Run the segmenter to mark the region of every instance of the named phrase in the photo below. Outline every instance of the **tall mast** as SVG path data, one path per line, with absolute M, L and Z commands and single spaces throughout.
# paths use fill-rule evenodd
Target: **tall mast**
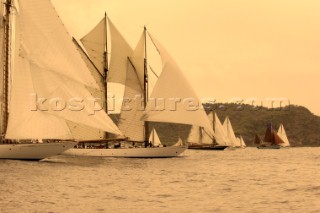
M 107 41 L 108 41 L 107 24 L 107 15 L 105 11 L 105 32 L 106 38 L 105 43 L 104 60 L 104 71 L 103 75 L 104 79 L 104 86 L 105 104 L 105 111 L 108 115 L 108 96 L 107 81 L 108 69 L 109 71 L 108 62 L 108 46 Z M 106 139 L 108 135 L 107 131 L 106 133 L 105 131 L 104 138 Z
M 148 99 L 148 81 L 147 64 L 147 30 L 145 25 L 144 28 L 145 46 L 144 44 L 145 48 L 144 54 L 145 52 L 144 61 L 144 108 L 146 108 Z M 145 135 L 145 141 L 148 141 L 148 130 L 149 130 L 148 126 L 148 122 L 146 121 L 144 121 L 144 125 L 145 131 L 144 129 Z
M 4 108 L 2 114 L 3 112 L 3 117 L 1 133 L 1 139 L 2 141 L 6 140 L 4 138 L 6 131 L 8 123 L 8 114 L 9 116 L 8 107 L 8 100 L 9 86 L 8 88 L 9 82 L 9 60 L 10 42 L 9 38 L 10 34 L 10 19 L 9 21 L 10 15 L 10 9 L 12 5 L 12 1 L 10 0 L 6 0 L 5 5 L 5 12 L 6 10 L 5 16 L 4 37 L 4 57 L 3 78 L 3 102 Z

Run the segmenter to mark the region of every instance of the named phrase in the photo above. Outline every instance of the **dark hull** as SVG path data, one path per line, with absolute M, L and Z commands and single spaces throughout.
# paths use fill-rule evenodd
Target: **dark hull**
M 194 145 L 190 145 L 189 144 L 188 149 L 204 150 L 213 150 L 222 151 L 228 147 L 229 146 L 210 146 Z
M 269 146 L 259 146 L 256 148 L 261 149 L 279 149 L 282 147 L 279 145 L 271 145 Z

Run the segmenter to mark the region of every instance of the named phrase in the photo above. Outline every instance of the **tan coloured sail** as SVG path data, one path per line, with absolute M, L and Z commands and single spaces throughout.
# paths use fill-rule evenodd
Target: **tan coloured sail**
M 217 144 L 222 145 L 229 145 L 228 141 L 229 142 L 223 127 L 217 114 L 218 113 L 215 113 L 211 112 L 208 116 L 213 118 L 215 136 L 215 140 Z
M 155 102 L 149 101 L 147 105 L 146 110 L 142 119 L 146 121 L 164 122 L 188 124 L 204 127 L 207 132 L 213 137 L 214 133 L 204 110 L 203 109 L 192 109 L 187 106 L 189 100 L 195 102 L 198 106 L 200 108 L 201 104 L 196 94 L 192 88 L 190 84 L 178 66 L 174 61 L 167 51 L 152 37 L 152 39 L 157 47 L 159 51 L 162 61 L 162 72 L 152 92 L 149 100 L 157 100 L 161 99 L 164 100 L 166 105 L 164 110 L 158 108 Z M 171 105 L 174 101 L 177 105 Z M 181 100 L 176 102 L 175 100 Z
M 120 119 L 118 125 L 119 128 L 125 136 L 129 138 L 129 140 L 138 141 L 144 141 L 144 122 L 140 120 L 143 112 L 143 102 L 141 101 L 143 97 L 143 89 L 142 89 L 135 69 L 129 59 L 127 59 L 127 70 L 125 86 L 124 99 L 122 109 L 120 115 Z
M 223 126 L 223 127 L 229 142 L 230 146 L 237 147 L 235 146 L 240 146 L 240 140 L 237 140 L 237 139 L 234 133 L 233 128 L 231 124 L 231 122 L 228 116 L 227 115 L 224 121 Z
M 122 134 L 108 116 L 103 110 L 93 111 L 93 109 L 100 108 L 99 104 L 92 106 L 90 101 L 84 101 L 83 110 L 71 110 L 67 107 L 74 107 L 70 102 L 77 98 L 85 100 L 94 99 L 85 87 L 98 88 L 88 69 L 56 13 L 50 1 L 32 0 L 20 1 L 20 11 L 17 12 L 15 29 L 17 30 L 15 40 L 17 41 L 12 68 L 12 79 L 14 79 L 12 86 L 12 94 L 10 106 L 10 114 L 6 138 L 14 139 L 51 138 L 68 139 L 74 139 L 65 121 L 70 121 L 117 134 Z M 39 98 L 46 98 L 47 100 L 39 109 L 38 102 L 33 103 L 30 94 L 34 94 Z M 66 108 L 62 107 L 62 110 L 55 110 L 58 108 L 52 108 L 52 100 L 62 100 L 59 109 L 66 103 Z
M 106 18 L 103 18 L 91 31 L 82 38 L 80 40 L 85 48 L 90 58 L 101 74 L 104 74 L 105 59 L 106 43 L 106 32 L 107 34 L 106 25 Z

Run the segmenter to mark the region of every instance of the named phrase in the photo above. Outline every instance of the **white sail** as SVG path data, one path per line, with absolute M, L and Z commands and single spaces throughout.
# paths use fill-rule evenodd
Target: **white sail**
M 188 124 L 204 127 L 210 135 L 214 135 L 213 131 L 204 110 L 200 109 L 201 104 L 196 94 L 178 66 L 164 48 L 152 37 L 152 39 L 159 50 L 162 61 L 162 72 L 152 92 L 143 117 L 142 119 L 146 121 L 165 122 Z M 159 109 L 158 107 L 154 100 L 164 101 L 166 107 Z M 188 106 L 190 102 L 198 105 L 198 109 Z
M 122 134 L 119 130 L 107 115 L 102 110 L 96 111 L 94 109 L 100 108 L 99 104 L 92 105 L 94 99 L 84 86 L 98 88 L 81 56 L 72 42 L 69 36 L 51 4 L 50 1 L 30 0 L 20 2 L 20 13 L 16 12 L 17 24 L 16 30 L 20 30 L 14 35 L 21 36 L 14 39 L 18 41 L 14 55 L 14 63 L 12 67 L 12 95 L 9 110 L 10 114 L 6 138 L 11 139 L 49 138 L 70 139 L 74 138 L 71 134 L 66 122 L 66 120 L 78 123 L 105 131 L 117 134 Z M 83 104 L 83 109 L 79 110 L 70 110 L 69 106 L 74 107 L 70 102 L 74 98 L 78 98 L 85 100 Z M 33 99 L 36 97 L 48 99 L 40 110 L 38 107 L 39 102 Z M 59 100 L 59 109 L 52 108 L 52 100 Z
M 20 10 L 19 19 L 20 22 L 22 39 L 21 44 L 26 52 L 25 57 L 28 57 L 28 60 L 37 66 L 45 68 L 60 75 L 65 76 L 84 85 L 87 85 L 94 88 L 98 88 L 80 55 L 71 41 L 70 35 L 69 35 L 50 1 L 36 0 L 29 0 L 27 1 L 19 1 Z
M 201 138 L 200 131 L 200 127 L 196 126 L 193 125 L 190 130 L 188 137 L 187 142 L 192 143 L 201 143 L 202 139 Z
M 240 136 L 240 147 L 246 147 L 246 144 L 242 136 Z
M 213 138 L 209 136 L 209 135 L 202 127 L 201 129 L 202 139 L 201 143 L 204 144 L 213 144 Z
M 88 67 L 90 72 L 94 78 L 98 86 L 98 89 L 89 87 L 85 88 L 90 92 L 92 96 L 99 99 L 99 103 L 105 110 L 106 104 L 104 93 L 104 82 L 102 76 L 100 72 L 94 64 L 89 58 L 89 57 L 84 51 L 75 39 L 73 40 L 82 58 L 85 62 Z M 69 121 L 67 121 L 67 124 L 72 134 L 76 140 L 97 140 L 101 139 L 105 136 L 105 132 L 101 130 L 94 128 L 81 124 Z
M 109 18 L 108 20 L 111 36 L 111 50 L 110 65 L 108 73 L 108 82 L 112 82 L 116 83 L 125 84 L 126 82 L 126 77 L 127 63 L 128 57 L 132 55 L 133 50 L 132 49 L 128 43 L 121 34 L 116 28 Z
M 142 89 L 144 86 L 144 66 L 145 48 L 145 32 L 143 32 L 138 43 L 135 48 L 131 57 L 130 58 L 137 72 L 138 79 Z
M 80 40 L 85 48 L 90 58 L 101 74 L 104 74 L 105 58 L 106 38 L 106 32 L 107 34 L 106 25 L 106 18 L 103 18 L 91 31 L 82 38 Z
M 290 144 L 285 131 L 283 124 L 281 124 L 279 128 L 277 133 L 279 137 L 283 140 L 284 143 L 280 143 L 280 145 L 286 147 L 286 146 L 290 146 Z
M 240 141 L 238 141 L 234 133 L 233 128 L 230 121 L 229 117 L 227 116 L 224 121 L 223 126 L 225 132 L 230 146 L 237 147 L 235 146 L 240 146 Z
M 182 146 L 183 146 L 183 142 L 181 138 L 179 137 L 178 141 L 172 146 L 179 146 L 177 147 Z
M 137 99 L 143 99 L 143 90 L 141 87 L 136 71 L 133 66 L 130 60 L 127 58 L 127 70 L 125 86 L 124 99 L 119 121 L 118 126 L 122 133 L 131 140 L 136 141 L 144 141 L 144 122 L 140 120 L 143 112 L 143 106 L 141 106 L 142 102 Z
M 149 138 L 149 142 L 151 142 L 153 146 L 154 146 L 156 147 L 161 145 L 161 142 L 157 133 L 155 129 L 153 129 L 151 133 Z
M 226 134 L 222 125 L 219 118 L 218 119 L 217 113 L 214 113 L 214 125 L 215 139 L 217 143 L 217 144 L 222 145 L 229 145 L 227 136 L 226 135 Z M 213 116 L 213 115 L 212 111 L 209 115 Z

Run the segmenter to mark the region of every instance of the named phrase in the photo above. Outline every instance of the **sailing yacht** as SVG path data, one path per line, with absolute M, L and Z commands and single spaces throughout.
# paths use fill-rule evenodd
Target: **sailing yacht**
M 6 0 L 5 7 L 4 25 L 1 29 L 4 40 L 3 54 L 4 54 L 2 82 L 1 117 L 1 132 L 0 159 L 7 159 L 39 160 L 59 154 L 75 146 L 77 142 L 69 126 L 79 124 L 120 135 L 120 131 L 104 111 L 92 111 L 91 102 L 93 98 L 87 88 L 96 88 L 97 84 L 88 72 L 88 68 L 75 47 L 69 35 L 50 1 L 36 0 L 18 1 Z
M 132 49 L 110 19 L 106 15 L 90 32 L 81 39 L 80 39 L 85 49 L 81 51 L 87 54 L 86 58 L 91 61 L 99 74 L 103 83 L 101 90 L 105 97 L 104 101 L 107 102 L 107 83 L 117 83 L 125 86 L 124 99 L 128 102 L 124 102 L 121 109 L 118 127 L 126 138 L 110 138 L 110 135 L 103 135 L 103 138 L 81 142 L 79 147 L 66 151 L 64 154 L 80 156 L 131 157 L 174 157 L 179 155 L 186 150 L 187 146 L 165 146 L 156 135 L 156 131 L 149 129 L 148 121 L 185 124 L 197 124 L 208 129 L 209 134 L 213 134 L 212 129 L 210 133 L 210 123 L 206 121 L 206 116 L 203 110 L 189 111 L 183 109 L 183 103 L 177 103 L 177 110 L 165 109 L 159 110 L 155 103 L 160 97 L 162 101 L 170 101 L 170 98 L 181 98 L 179 99 L 192 98 L 195 100 L 199 100 L 187 80 L 178 66 L 169 54 L 155 38 L 149 34 L 145 27 L 135 49 Z M 151 74 L 155 74 L 147 60 L 147 41 L 158 50 L 162 63 L 162 71 L 160 75 L 155 75 L 158 79 L 154 87 L 150 88 L 149 79 Z M 111 54 L 108 53 L 108 40 L 111 36 Z M 177 142 L 170 141 L 170 143 L 182 144 L 180 140 Z M 107 103 L 104 111 L 108 112 Z M 110 32 L 108 36 L 108 28 Z M 79 49 L 81 45 L 78 44 Z
M 206 132 L 204 128 L 195 126 L 192 126 L 188 139 L 188 148 L 191 149 L 213 150 L 223 150 L 230 146 L 228 144 L 228 139 L 221 123 L 216 113 L 210 112 L 208 115 L 209 121 L 213 123 L 211 127 L 214 132 L 214 136 L 210 137 L 208 133 Z
M 286 132 L 284 128 L 283 124 L 280 124 L 279 128 L 277 133 L 281 139 L 282 139 L 284 143 L 280 143 L 280 146 L 283 147 L 289 147 L 290 145 L 289 141 L 287 137 Z
M 267 126 L 266 132 L 264 138 L 262 142 L 260 142 L 259 142 L 259 138 L 256 138 L 256 143 L 258 143 L 258 142 L 260 143 L 259 146 L 256 147 L 259 149 L 279 149 L 281 148 L 281 144 L 284 143 L 284 142 L 276 132 L 277 131 L 273 130 L 272 123 L 269 123 Z
M 237 137 L 238 142 L 239 146 L 239 148 L 243 148 L 242 149 L 246 147 L 246 144 L 242 136 L 240 134 L 240 137 Z

